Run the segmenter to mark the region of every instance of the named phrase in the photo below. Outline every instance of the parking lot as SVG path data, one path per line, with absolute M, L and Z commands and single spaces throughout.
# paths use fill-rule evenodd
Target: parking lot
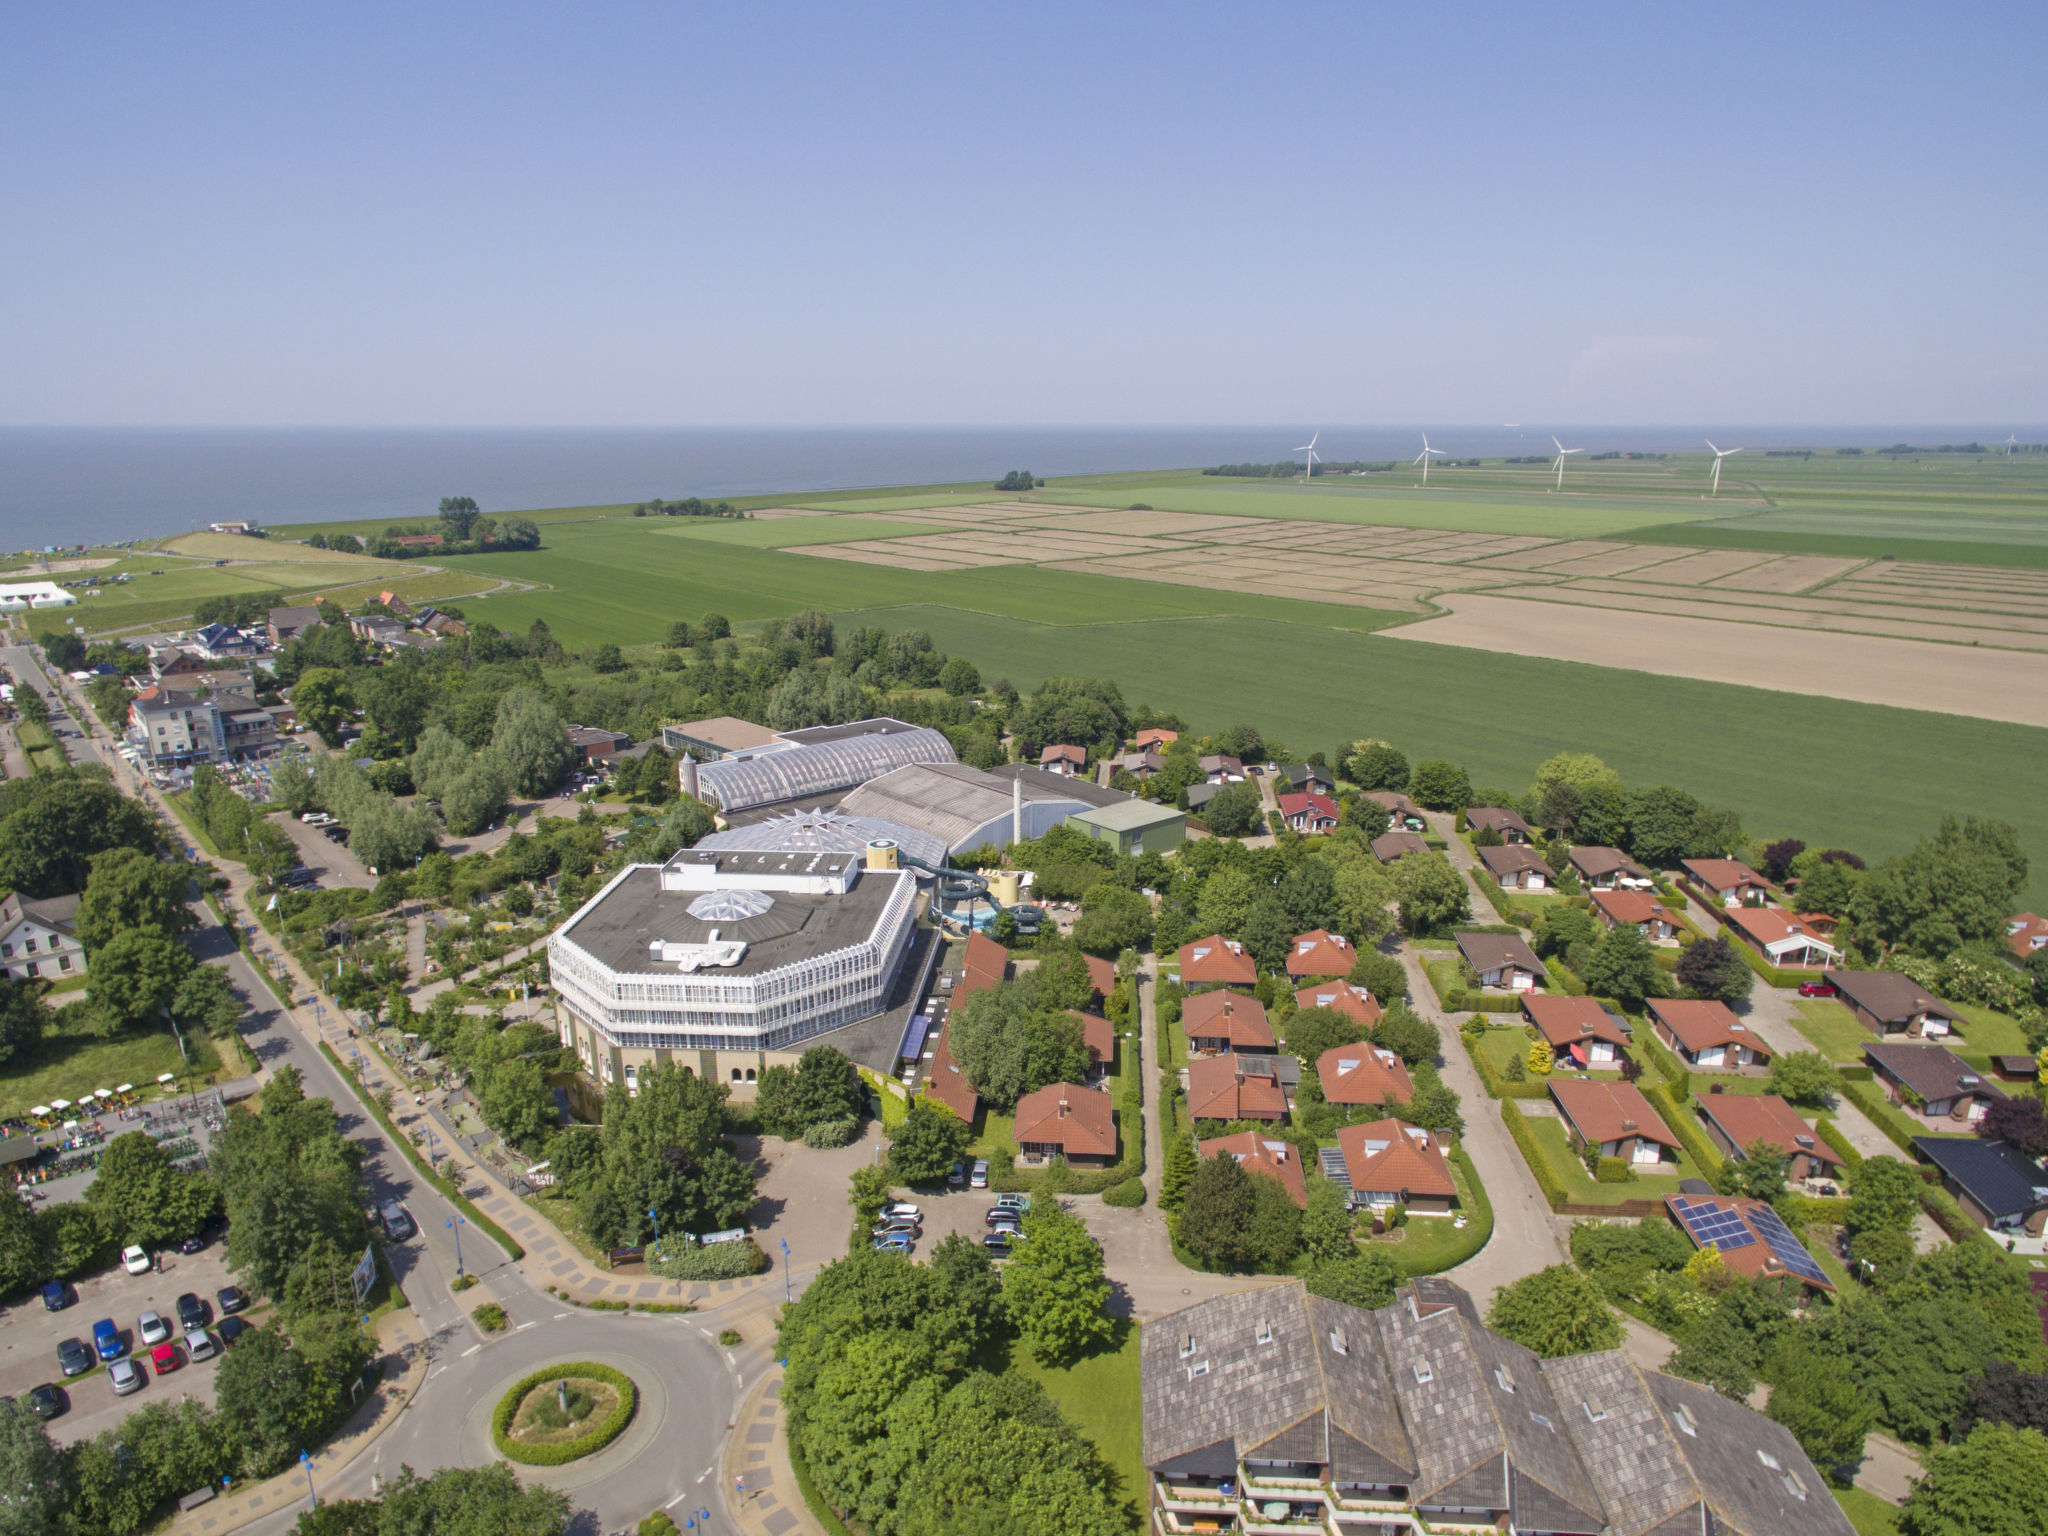
M 289 813 L 277 812 L 269 818 L 292 838 L 304 866 L 318 875 L 321 887 L 332 888 L 350 885 L 367 888 L 375 884 L 375 880 L 345 844 L 327 839 L 321 828 L 305 825 Z
M 178 1296 L 190 1290 L 207 1303 L 213 1324 L 219 1322 L 215 1292 L 232 1281 L 225 1271 L 223 1245 L 216 1241 L 196 1255 L 162 1254 L 163 1272 L 132 1276 L 119 1267 L 76 1284 L 77 1300 L 60 1312 L 49 1312 L 35 1293 L 0 1310 L 0 1395 L 17 1396 L 42 1383 L 54 1384 L 67 1396 L 69 1407 L 48 1425 L 53 1437 L 62 1444 L 89 1438 L 143 1404 L 169 1394 L 213 1402 L 213 1374 L 219 1357 L 196 1363 L 186 1360 L 175 1305 Z M 115 1397 L 103 1364 L 83 1375 L 66 1380 L 57 1365 L 56 1348 L 61 1338 L 76 1337 L 91 1349 L 93 1323 L 109 1317 L 114 1321 L 146 1381 L 142 1389 L 125 1397 Z M 171 1324 L 181 1364 L 167 1379 L 159 1380 L 137 1331 L 141 1312 L 155 1310 Z

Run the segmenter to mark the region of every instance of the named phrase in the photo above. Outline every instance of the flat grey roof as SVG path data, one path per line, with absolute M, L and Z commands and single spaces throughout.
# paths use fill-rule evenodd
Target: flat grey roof
M 781 740 L 800 745 L 813 745 L 861 737 L 898 734 L 924 729 L 892 717 L 875 717 L 856 722 L 799 729 L 778 733 Z
M 850 866 L 864 862 L 861 854 L 807 850 L 758 850 L 700 846 L 679 851 L 667 862 L 670 867 L 691 866 L 708 867 L 738 874 L 798 874 L 837 875 Z
M 1084 778 L 1053 774 L 1028 764 L 1011 763 L 989 771 L 997 778 L 1020 780 L 1026 787 L 1027 797 L 1033 788 L 1082 801 L 1092 806 L 1106 806 L 1123 803 L 1133 797 Z
M 744 941 L 749 947 L 739 964 L 695 972 L 699 980 L 756 975 L 864 941 L 872 931 L 897 879 L 911 877 L 868 873 L 844 896 L 773 893 L 773 906 L 762 916 L 735 921 L 706 922 L 690 916 L 688 906 L 702 892 L 662 892 L 657 865 L 634 866 L 596 906 L 562 930 L 564 936 L 600 963 L 620 972 L 683 975 L 674 964 L 664 964 L 649 956 L 652 942 L 703 943 L 715 927 L 722 939 Z
M 1129 831 L 1185 820 L 1185 813 L 1172 806 L 1158 804 L 1135 798 L 1125 797 L 1117 803 L 1097 807 L 1074 815 L 1070 819 L 1116 831 Z

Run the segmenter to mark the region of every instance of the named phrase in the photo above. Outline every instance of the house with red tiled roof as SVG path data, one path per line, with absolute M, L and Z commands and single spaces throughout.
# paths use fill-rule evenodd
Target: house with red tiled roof
M 1161 749 L 1178 740 L 1178 732 L 1161 728 L 1147 728 L 1136 733 L 1132 740 L 1133 747 L 1140 751 Z
M 1082 1030 L 1084 1044 L 1090 1057 L 1089 1082 L 1096 1082 L 1112 1067 L 1115 1048 L 1114 1028 L 1106 1017 L 1098 1013 L 1069 1010 L 1069 1016 L 1078 1021 Z
M 1298 989 L 1295 995 L 1296 1010 L 1327 1007 L 1354 1019 L 1369 1028 L 1376 1024 L 1384 1010 L 1367 988 L 1341 981 L 1327 980 L 1311 983 Z
M 1055 1083 L 1019 1098 L 1012 1125 L 1020 1163 L 1030 1164 L 1061 1156 L 1071 1165 L 1097 1167 L 1116 1161 L 1117 1140 L 1111 1095 L 1098 1089 L 1071 1083 Z
M 1836 1288 L 1767 1203 L 1746 1197 L 1687 1195 L 1667 1196 L 1666 1211 L 1697 1248 L 1713 1240 L 1727 1271 L 1752 1279 L 1796 1278 L 1808 1291 L 1834 1293 Z
M 2020 913 L 2006 920 L 2004 924 L 2005 941 L 2016 962 L 2024 966 L 2033 953 L 2048 947 L 2048 920 L 2034 913 Z
M 1323 835 L 1335 831 L 1340 819 L 1336 803 L 1326 795 L 1309 792 L 1281 794 L 1277 798 L 1278 808 L 1283 819 L 1292 830 L 1303 835 Z
M 1347 938 L 1318 929 L 1294 936 L 1289 949 L 1286 966 L 1289 976 L 1297 979 L 1347 976 L 1357 959 L 1356 950 Z
M 1710 1139 L 1725 1156 L 1737 1159 L 1746 1156 L 1748 1148 L 1760 1140 L 1788 1156 L 1787 1176 L 1794 1181 L 1839 1174 L 1844 1160 L 1822 1140 L 1789 1102 L 1779 1096 L 1710 1092 L 1698 1098 L 1697 1107 Z
M 1315 1067 L 1327 1103 L 1344 1105 L 1371 1105 L 1409 1102 L 1413 1096 L 1412 1079 L 1400 1055 L 1390 1050 L 1366 1042 L 1332 1046 L 1318 1057 Z
M 1190 995 L 1183 1004 L 1182 1025 L 1192 1051 L 1200 1053 L 1256 1052 L 1266 1054 L 1277 1049 L 1277 1040 L 1264 1008 L 1256 999 L 1225 989 Z
M 1047 772 L 1071 777 L 1085 771 L 1087 757 L 1086 748 L 1073 745 L 1048 745 L 1042 749 L 1039 767 Z
M 1742 862 L 1730 859 L 1685 859 L 1681 864 L 1693 883 L 1708 893 L 1724 907 L 1731 908 L 1762 903 L 1769 895 L 1767 882 Z
M 965 947 L 961 980 L 953 991 L 952 1002 L 956 1006 L 975 993 L 993 986 L 1007 978 L 1011 958 L 1006 948 L 985 934 L 977 932 L 970 935 Z
M 1305 1207 L 1308 1198 L 1300 1151 L 1287 1142 L 1248 1130 L 1234 1135 L 1199 1141 L 1198 1149 L 1202 1157 L 1231 1156 L 1248 1172 L 1272 1178 L 1279 1182 L 1298 1206 Z
M 1256 963 L 1240 942 L 1216 935 L 1181 946 L 1178 952 L 1181 984 L 1187 988 L 1210 986 L 1254 986 L 1257 981 Z
M 1092 955 L 1084 955 L 1091 984 L 1096 994 L 1106 1001 L 1115 988 L 1117 981 L 1114 964 L 1109 959 Z
M 1728 929 L 1773 965 L 1781 968 L 1818 967 L 1840 962 L 1841 952 L 1810 918 L 1788 914 L 1774 906 L 1732 907 L 1725 914 Z M 1823 915 L 1823 924 L 1832 932 L 1834 920 Z
M 1391 1119 L 1339 1128 L 1337 1136 L 1350 1191 L 1347 1204 L 1353 1209 L 1405 1206 L 1410 1212 L 1449 1213 L 1457 1201 L 1457 1188 L 1441 1148 L 1432 1132 Z
M 1551 1096 L 1578 1144 L 1597 1148 L 1600 1155 L 1618 1157 L 1638 1166 L 1677 1161 L 1681 1144 L 1633 1083 L 1613 1080 L 1553 1079 L 1549 1085 Z
M 978 1112 L 978 1094 L 958 1065 L 950 1049 L 951 1013 L 970 997 L 1003 981 L 1007 977 L 1011 959 L 1006 948 L 983 933 L 971 934 L 965 947 L 961 977 L 951 994 L 951 1008 L 934 1047 L 931 1065 L 922 1092 L 949 1108 L 962 1119 L 971 1123 Z
M 1654 998 L 1645 1003 L 1656 1034 L 1690 1066 L 1711 1070 L 1736 1070 L 1767 1065 L 1773 1053 L 1725 1003 L 1712 1000 Z
M 1553 1050 L 1554 1059 L 1587 1069 L 1613 1068 L 1619 1065 L 1632 1039 L 1625 1025 L 1593 998 L 1548 994 L 1524 993 L 1520 999 L 1524 1015 Z
M 1597 919 L 1607 927 L 1629 926 L 1637 928 L 1654 944 L 1675 943 L 1680 930 L 1676 920 L 1668 908 L 1648 892 L 1625 889 L 1596 889 L 1589 894 L 1592 908 Z
M 1277 1072 L 1247 1070 L 1243 1059 L 1231 1053 L 1197 1058 L 1186 1069 L 1190 1119 L 1215 1121 L 1256 1120 L 1278 1123 L 1285 1120 L 1290 1106 Z

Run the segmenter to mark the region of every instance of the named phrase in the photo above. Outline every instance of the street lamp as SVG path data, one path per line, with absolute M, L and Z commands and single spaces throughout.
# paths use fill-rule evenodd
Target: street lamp
M 786 1304 L 792 1301 L 789 1265 L 790 1255 L 789 1245 L 786 1239 L 781 1239 L 780 1244 L 784 1262 L 785 1276 L 785 1288 Z
M 318 1508 L 317 1494 L 314 1487 L 311 1465 L 311 1459 L 309 1453 L 302 1448 L 299 1458 L 300 1463 L 305 1469 L 308 1481 L 309 1498 L 312 1508 Z
M 457 1260 L 458 1278 L 463 1277 L 464 1271 L 460 1247 L 460 1228 L 467 1223 L 464 1217 L 458 1214 L 444 1223 L 444 1227 L 454 1233 Z
M 656 1207 L 650 1206 L 648 1213 L 649 1218 L 653 1225 L 654 1231 L 654 1245 L 658 1246 L 660 1239 L 658 1216 L 658 1211 Z

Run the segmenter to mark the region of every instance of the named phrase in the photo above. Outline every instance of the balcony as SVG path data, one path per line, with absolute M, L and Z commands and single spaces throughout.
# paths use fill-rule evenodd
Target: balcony
M 1197 1484 L 1184 1484 L 1156 1479 L 1154 1485 L 1160 1502 L 1170 1504 L 1183 1504 L 1198 1508 L 1222 1508 L 1234 1511 L 1237 1501 L 1236 1492 L 1226 1492 L 1216 1487 Z
M 1326 1506 L 1318 1499 L 1312 1502 L 1296 1499 L 1248 1497 L 1241 1506 L 1241 1529 L 1248 1536 L 1301 1536 L 1305 1531 L 1328 1531 Z
M 1197 1513 L 1155 1507 L 1153 1511 L 1153 1526 L 1156 1536 L 1218 1536 L 1222 1533 L 1237 1531 L 1236 1510 L 1234 1504 L 1228 1508 L 1220 1506 L 1209 1512 Z

